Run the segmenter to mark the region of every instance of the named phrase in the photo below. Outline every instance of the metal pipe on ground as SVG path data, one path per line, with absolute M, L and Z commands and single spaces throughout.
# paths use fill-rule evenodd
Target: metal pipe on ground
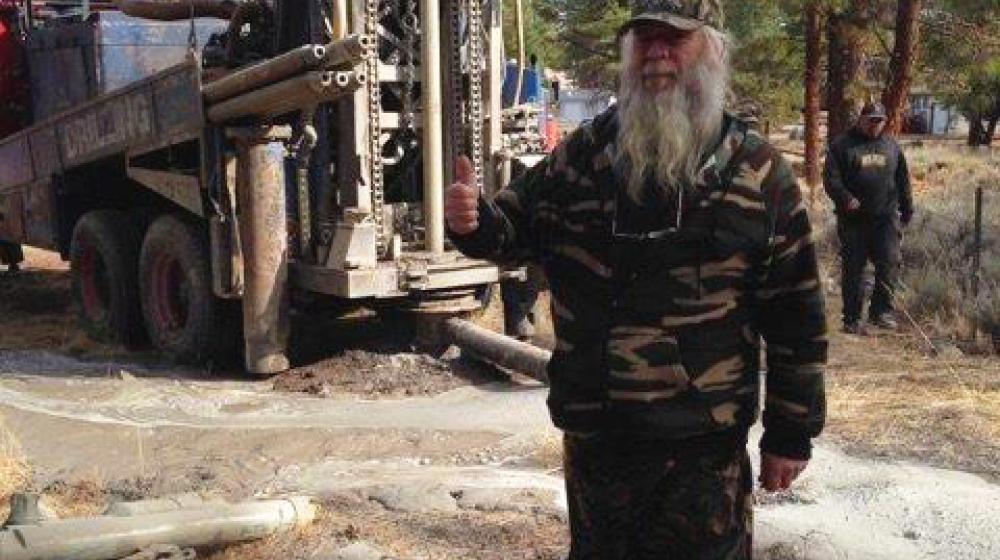
M 208 121 L 215 123 L 222 123 L 243 117 L 253 117 L 271 118 L 333 100 L 357 89 L 364 83 L 364 75 L 348 72 L 317 71 L 308 73 L 211 105 L 207 110 Z
M 319 45 L 307 45 L 290 50 L 278 56 L 235 71 L 205 85 L 202 92 L 207 103 L 217 103 L 224 100 L 294 76 L 308 70 L 318 68 L 327 55 L 326 47 Z
M 184 20 L 193 17 L 209 17 L 221 19 L 230 19 L 236 9 L 238 2 L 231 0 L 116 0 L 115 4 L 125 15 L 163 21 L 169 21 Z
M 134 516 L 169 512 L 173 511 L 202 508 L 208 506 L 223 506 L 228 505 L 223 499 L 214 497 L 206 498 L 194 492 L 154 499 L 124 502 L 116 502 L 109 505 L 102 515 L 107 516 Z
M 452 318 L 444 322 L 444 336 L 447 341 L 476 354 L 503 367 L 517 371 L 544 383 L 548 382 L 547 367 L 551 357 L 551 352 L 483 328 L 462 319 Z
M 288 298 L 288 239 L 284 164 L 286 155 L 283 143 L 291 135 L 288 127 L 251 127 L 232 128 L 227 132 L 234 139 L 237 149 L 236 187 L 239 212 L 238 220 L 244 255 L 244 293 L 242 298 L 245 366 L 249 374 L 270 375 L 289 369 L 289 362 L 286 353 L 289 331 Z
M 107 516 L 50 521 L 41 524 L 8 526 L 0 532 L 0 557 L 4 560 L 107 560 L 125 557 L 150 546 L 168 543 L 181 547 L 202 547 L 223 545 L 259 539 L 278 532 L 305 525 L 313 521 L 318 508 L 307 496 L 286 499 L 252 502 L 230 505 L 208 505 L 196 508 L 133 516 Z

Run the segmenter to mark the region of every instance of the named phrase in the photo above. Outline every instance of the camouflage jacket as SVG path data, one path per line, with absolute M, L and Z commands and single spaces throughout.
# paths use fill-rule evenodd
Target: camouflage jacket
M 745 444 L 747 431 L 758 415 L 761 337 L 766 343 L 767 381 L 762 449 L 785 457 L 808 458 L 811 439 L 821 431 L 825 416 L 823 372 L 827 348 L 824 305 L 808 218 L 793 172 L 774 148 L 736 119 L 726 115 L 723 139 L 704 167 L 699 184 L 687 191 L 678 213 L 678 201 L 637 204 L 624 194 L 613 160 L 617 123 L 614 107 L 571 135 L 553 154 L 491 200 L 480 199 L 480 229 L 466 236 L 449 235 L 457 247 L 469 256 L 503 262 L 536 261 L 544 267 L 551 291 L 551 310 L 557 343 L 548 369 L 551 385 L 548 403 L 555 425 L 571 432 L 617 431 L 687 441 L 724 439 Z

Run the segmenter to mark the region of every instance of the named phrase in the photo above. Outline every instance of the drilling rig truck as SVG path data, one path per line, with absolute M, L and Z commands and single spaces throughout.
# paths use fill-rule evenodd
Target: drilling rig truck
M 181 361 L 205 361 L 236 347 L 248 372 L 266 375 L 288 369 L 289 308 L 305 311 L 329 301 L 361 304 L 424 316 L 452 316 L 480 308 L 484 291 L 501 278 L 521 273 L 464 257 L 448 245 L 443 220 L 443 196 L 457 154 L 470 156 L 478 185 L 488 193 L 503 186 L 510 161 L 538 142 L 521 133 L 505 135 L 501 94 L 504 65 L 500 0 L 118 0 L 113 2 L 0 0 L 0 47 L 10 60 L 0 72 L 0 107 L 20 124 L 0 139 L 0 239 L 58 251 L 71 265 L 73 302 L 85 330 L 94 337 L 128 345 L 146 343 Z

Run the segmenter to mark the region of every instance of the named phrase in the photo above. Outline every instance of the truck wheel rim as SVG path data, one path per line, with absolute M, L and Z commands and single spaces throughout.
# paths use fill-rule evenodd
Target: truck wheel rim
M 81 295 L 85 315 L 92 320 L 97 320 L 105 315 L 108 306 L 109 290 L 106 267 L 104 261 L 99 252 L 93 245 L 86 243 L 84 246 L 80 265 Z
M 175 333 L 183 329 L 187 322 L 189 293 L 189 283 L 179 260 L 168 254 L 162 254 L 155 259 L 152 272 L 153 301 L 157 326 L 160 331 L 167 334 Z

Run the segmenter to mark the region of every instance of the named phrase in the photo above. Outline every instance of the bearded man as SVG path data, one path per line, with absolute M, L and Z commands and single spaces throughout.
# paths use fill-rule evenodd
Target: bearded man
M 760 482 L 767 491 L 785 490 L 805 468 L 825 417 L 823 372 L 827 348 L 824 306 L 807 214 L 792 170 L 763 138 L 722 110 L 729 71 L 729 42 L 723 31 L 720 0 L 646 0 L 634 2 L 633 16 L 619 32 L 623 66 L 618 105 L 575 132 L 547 159 L 490 201 L 469 185 L 470 165 L 464 157 L 457 163 L 456 183 L 447 190 L 445 214 L 451 240 L 467 255 L 501 262 L 538 261 L 549 279 L 557 344 L 548 370 L 551 386 L 548 404 L 554 423 L 564 431 L 564 460 L 571 533 L 571 559 L 743 559 L 751 556 L 753 482 L 747 448 L 749 429 L 758 415 L 761 341 L 766 341 L 766 394 Z

